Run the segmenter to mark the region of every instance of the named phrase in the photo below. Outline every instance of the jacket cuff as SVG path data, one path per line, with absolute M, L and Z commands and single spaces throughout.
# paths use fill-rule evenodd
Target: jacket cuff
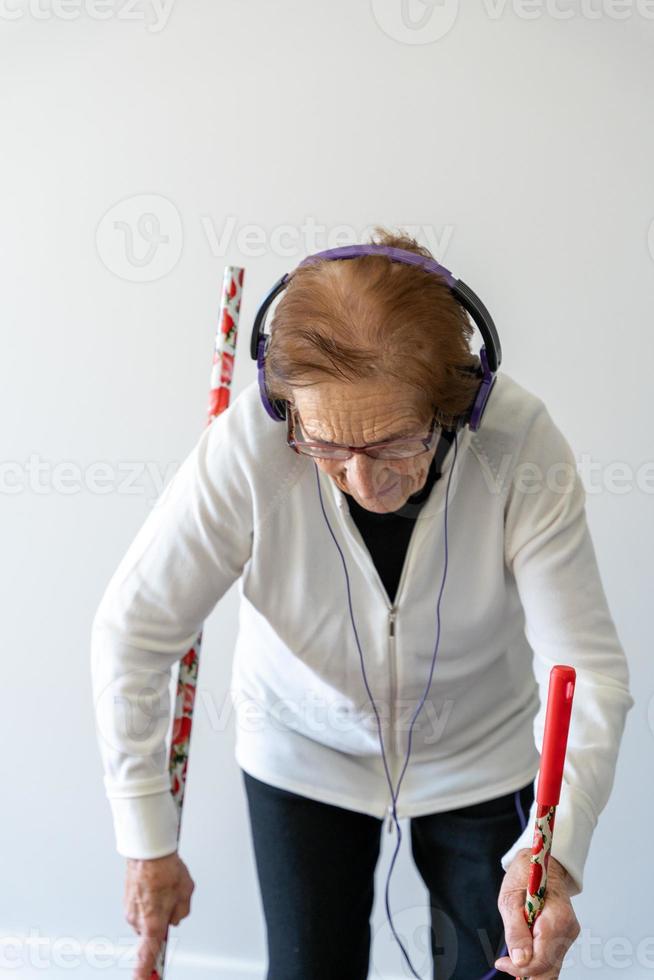
M 565 782 L 561 790 L 560 801 L 556 811 L 551 852 L 551 857 L 557 860 L 566 870 L 573 879 L 569 884 L 570 896 L 579 895 L 583 889 L 583 874 L 593 832 L 597 822 L 580 798 Z M 529 812 L 525 829 L 507 852 L 500 859 L 505 872 L 521 848 L 532 848 L 537 806 L 535 799 Z
M 177 852 L 178 840 L 178 808 L 170 790 L 158 793 L 134 797 L 109 798 L 112 812 L 117 852 L 125 857 L 139 859 L 149 859 L 161 857 Z

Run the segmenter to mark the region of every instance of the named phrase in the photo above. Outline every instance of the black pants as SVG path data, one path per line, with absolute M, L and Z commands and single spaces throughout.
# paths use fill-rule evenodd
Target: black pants
M 374 896 L 374 875 L 380 849 L 383 820 L 325 803 L 268 785 L 242 770 L 247 798 L 251 833 L 266 925 L 268 952 L 267 980 L 367 980 L 371 942 L 370 920 Z M 494 970 L 493 961 L 505 953 L 503 924 L 496 902 L 504 873 L 499 859 L 521 832 L 534 796 L 531 782 L 522 789 L 485 802 L 445 812 L 410 818 L 412 858 L 430 894 L 430 946 L 434 980 L 489 980 L 510 975 Z M 393 876 L 390 891 L 390 907 L 394 925 L 417 972 L 426 980 L 431 974 L 424 968 L 424 943 L 418 948 L 400 921 L 402 910 L 393 904 Z M 386 938 L 396 944 L 386 922 Z

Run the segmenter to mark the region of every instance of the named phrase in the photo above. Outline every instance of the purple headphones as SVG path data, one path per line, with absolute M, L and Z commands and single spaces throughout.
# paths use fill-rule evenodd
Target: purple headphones
M 407 250 L 374 244 L 363 244 L 325 250 L 309 256 L 299 263 L 297 268 L 323 260 L 339 260 L 374 254 L 386 255 L 393 261 L 419 266 L 428 271 L 439 274 L 446 282 L 453 295 L 470 315 L 482 334 L 484 344 L 480 349 L 477 367 L 472 369 L 481 381 L 468 411 L 456 419 L 456 431 L 467 425 L 473 432 L 478 430 L 490 394 L 496 380 L 495 376 L 501 362 L 502 351 L 498 334 L 488 310 L 472 290 L 460 280 L 455 279 L 451 272 L 434 260 Z M 286 421 L 286 401 L 269 398 L 265 380 L 265 358 L 271 336 L 264 333 L 266 315 L 272 303 L 289 282 L 292 273 L 285 273 L 273 286 L 260 304 L 253 323 L 250 348 L 251 358 L 257 362 L 257 375 L 262 404 L 269 416 L 276 421 Z

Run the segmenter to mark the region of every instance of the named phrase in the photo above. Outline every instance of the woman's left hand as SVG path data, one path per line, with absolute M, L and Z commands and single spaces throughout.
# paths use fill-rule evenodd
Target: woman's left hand
M 549 860 L 544 904 L 542 910 L 535 920 L 531 932 L 524 916 L 524 909 L 531 857 L 531 849 L 521 849 L 511 863 L 504 877 L 498 899 L 498 907 L 504 923 L 505 940 L 509 954 L 495 961 L 495 968 L 515 977 L 528 977 L 532 980 L 555 980 L 559 977 L 562 963 L 569 948 L 579 935 L 580 927 L 570 900 L 570 893 L 573 889 L 571 877 L 563 866 L 551 856 Z M 523 960 L 518 959 L 513 951 L 524 949 L 528 956 Z

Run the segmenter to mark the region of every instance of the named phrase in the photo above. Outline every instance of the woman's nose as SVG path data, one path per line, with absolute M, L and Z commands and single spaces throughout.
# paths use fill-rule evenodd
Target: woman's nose
M 349 485 L 356 489 L 360 496 L 369 497 L 387 488 L 392 483 L 390 470 L 384 465 L 384 461 L 376 460 L 363 453 L 354 453 L 350 459 L 346 461 L 346 478 Z

